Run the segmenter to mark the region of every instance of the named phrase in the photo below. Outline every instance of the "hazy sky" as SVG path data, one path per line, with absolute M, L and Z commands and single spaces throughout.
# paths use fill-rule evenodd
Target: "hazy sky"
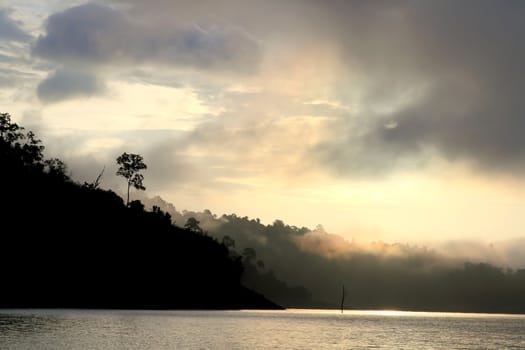
M 224 0 L 152 0 L 76 1 L 5 0 L 0 3 L 0 107 L 16 121 L 33 130 L 43 139 L 48 156 L 56 156 L 66 161 L 74 179 L 92 181 L 106 165 L 103 186 L 123 191 L 124 181 L 115 177 L 115 158 L 124 151 L 142 154 L 149 168 L 144 175 L 148 194 L 161 196 L 181 209 L 200 210 L 206 208 L 217 214 L 230 213 L 258 218 L 267 223 L 279 218 L 292 225 L 312 227 L 322 223 L 326 230 L 361 241 L 422 242 L 456 239 L 488 242 L 524 237 L 525 171 L 525 3 L 521 1 L 468 1 Z

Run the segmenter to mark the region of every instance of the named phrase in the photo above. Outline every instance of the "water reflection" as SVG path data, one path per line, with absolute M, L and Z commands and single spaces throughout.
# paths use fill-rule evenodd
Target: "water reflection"
M 393 311 L 360 311 L 350 310 L 342 315 L 336 310 L 235 311 L 116 311 L 39 310 L 0 310 L 0 350 L 36 349 L 49 350 L 102 349 L 106 350 L 163 349 L 341 349 L 363 349 L 372 347 L 388 349 L 402 348 L 407 349 L 450 349 L 454 348 L 479 349 L 525 348 L 525 317 L 517 315 L 495 315 L 412 313 Z
M 15 337 L 19 336 L 23 337 L 38 332 L 51 332 L 55 329 L 59 329 L 62 321 L 58 318 L 47 315 L 36 315 L 20 311 L 21 312 L 10 314 L 4 314 L 0 316 L 0 337 Z

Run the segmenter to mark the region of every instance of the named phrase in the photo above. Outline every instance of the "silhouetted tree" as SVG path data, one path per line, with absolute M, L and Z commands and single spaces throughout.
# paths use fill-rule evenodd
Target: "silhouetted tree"
M 143 213 L 145 208 L 143 203 L 139 200 L 134 200 L 129 203 L 129 208 L 134 211 L 138 213 Z
M 48 159 L 44 161 L 44 170 L 49 174 L 53 176 L 62 180 L 66 180 L 67 179 L 66 170 L 67 172 L 67 167 L 65 163 L 59 159 L 57 158 L 51 158 L 53 159 Z
M 200 222 L 195 218 L 193 217 L 189 217 L 191 218 L 188 218 L 184 226 L 186 228 L 191 231 L 196 233 L 203 234 L 204 232 L 200 226 L 199 227 Z
M 24 135 L 22 131 L 24 129 L 16 124 L 11 122 L 11 117 L 9 113 L 0 113 L 0 139 L 8 143 L 12 143 L 16 141 L 24 138 Z
M 159 206 L 157 206 L 153 205 L 152 209 L 152 213 L 158 217 L 161 220 L 170 224 L 172 223 L 172 218 L 170 214 L 166 212 L 163 212 Z
M 44 146 L 41 145 L 41 141 L 35 137 L 35 134 L 30 131 L 24 134 L 24 128 L 15 123 L 11 122 L 11 116 L 7 113 L 0 113 L 0 154 L 7 159 L 20 163 L 25 166 L 40 167 L 42 166 L 43 154 Z
M 143 185 L 142 180 L 143 182 L 144 176 L 138 172 L 147 168 L 146 164 L 143 161 L 143 156 L 136 154 L 132 154 L 124 153 L 117 158 L 117 162 L 120 166 L 116 173 L 117 175 L 122 176 L 127 179 L 127 198 L 126 205 L 129 206 L 129 193 L 131 185 L 138 190 L 143 190 L 147 189 Z

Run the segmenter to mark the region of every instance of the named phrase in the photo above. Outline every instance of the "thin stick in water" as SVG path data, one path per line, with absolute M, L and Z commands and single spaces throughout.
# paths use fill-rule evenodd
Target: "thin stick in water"
M 344 284 L 342 287 L 342 293 L 341 308 L 341 314 L 343 314 L 344 308 L 345 293 Z

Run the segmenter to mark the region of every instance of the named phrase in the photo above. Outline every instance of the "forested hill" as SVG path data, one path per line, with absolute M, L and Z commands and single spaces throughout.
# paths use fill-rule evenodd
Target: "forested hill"
M 57 159 L 44 159 L 42 145 L 35 135 L 12 123 L 8 114 L 0 114 L 0 181 L 2 188 L 0 211 L 0 266 L 3 286 L 0 292 L 0 307 L 40 307 L 178 309 L 279 308 L 276 304 L 239 284 L 243 268 L 240 258 L 232 257 L 227 247 L 208 236 L 173 226 L 169 215 L 158 209 L 146 212 L 140 202 L 135 201 L 126 206 L 121 198 L 111 191 L 99 189 L 97 183 L 77 184 L 67 176 L 64 163 Z
M 525 269 L 523 265 L 499 265 L 489 260 L 482 249 L 479 259 L 468 259 L 460 255 L 446 255 L 439 251 L 428 247 L 397 243 L 391 244 L 380 242 L 364 243 L 346 240 L 341 236 L 326 232 L 321 225 L 313 230 L 303 227 L 289 226 L 279 219 L 271 224 L 264 224 L 258 219 L 238 216 L 234 214 L 218 216 L 208 210 L 200 212 L 177 211 L 174 206 L 157 197 L 143 202 L 147 207 L 158 206 L 170 212 L 175 222 L 182 223 L 192 217 L 198 220 L 202 228 L 217 238 L 234 243 L 236 249 L 244 255 L 247 267 L 243 275 L 243 283 L 285 306 L 316 308 L 339 308 L 341 303 L 341 289 L 344 284 L 346 293 L 345 307 L 359 309 L 391 309 L 431 311 L 510 313 L 525 313 Z M 514 248 L 518 253 L 522 245 L 517 240 Z

